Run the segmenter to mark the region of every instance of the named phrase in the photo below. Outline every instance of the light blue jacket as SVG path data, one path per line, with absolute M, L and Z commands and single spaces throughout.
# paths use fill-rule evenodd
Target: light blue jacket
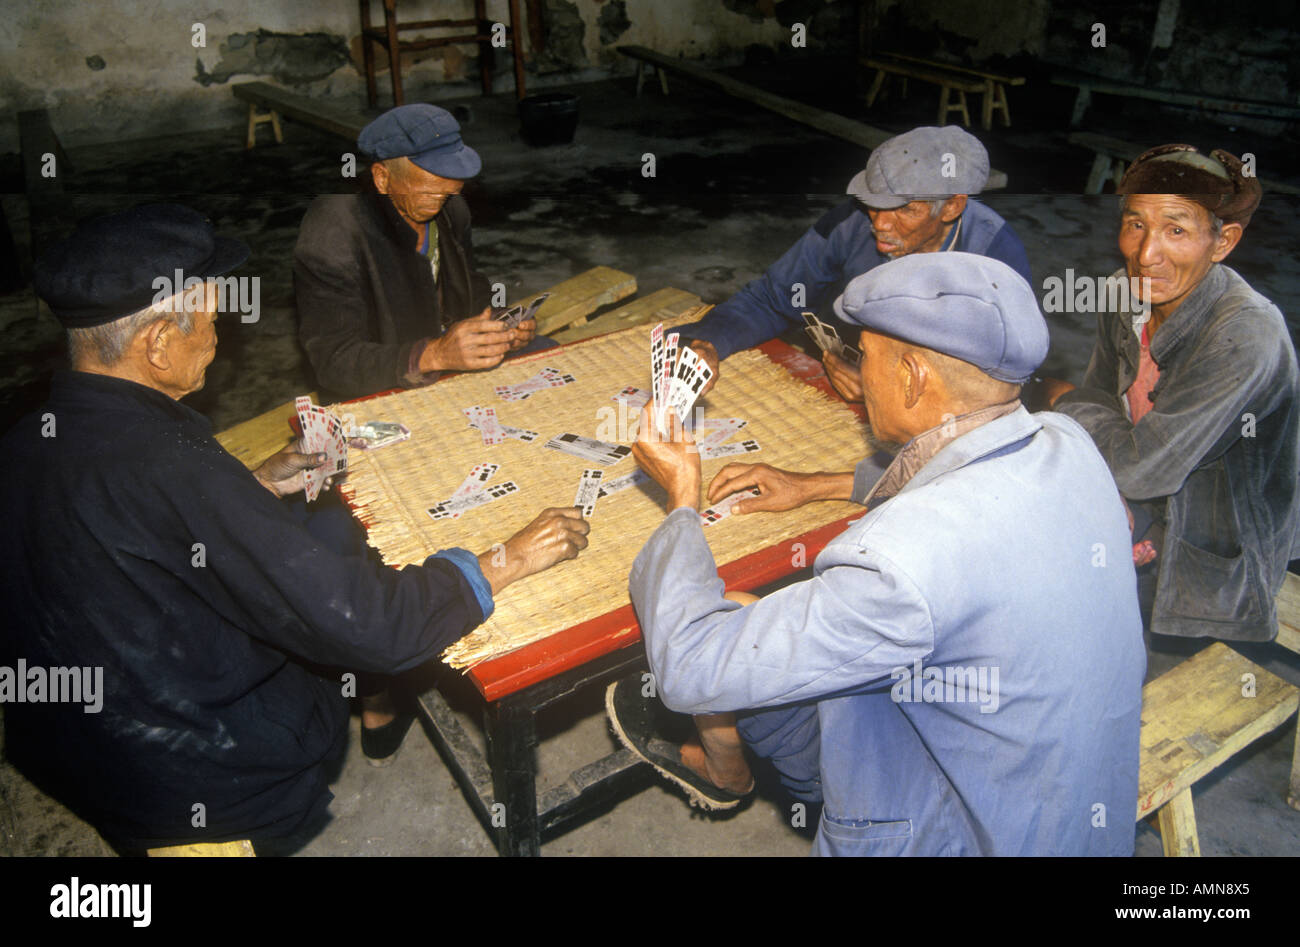
M 1088 435 L 1068 417 L 1019 409 L 955 439 L 935 455 L 896 495 L 855 522 L 816 558 L 812 579 L 786 587 L 745 608 L 727 600 L 695 510 L 670 513 L 639 554 L 630 575 L 630 589 L 662 700 L 674 711 L 702 713 L 798 705 L 817 719 L 808 783 L 820 786 L 824 807 L 814 851 L 821 854 L 1129 855 L 1134 845 L 1141 693 L 1145 657 L 1126 517 L 1112 478 Z

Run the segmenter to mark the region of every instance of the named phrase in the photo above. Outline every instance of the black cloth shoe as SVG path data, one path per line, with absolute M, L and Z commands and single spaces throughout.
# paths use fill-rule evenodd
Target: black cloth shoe
M 414 713 L 399 713 L 392 721 L 378 728 L 368 728 L 363 725 L 361 731 L 361 745 L 364 756 L 369 764 L 376 767 L 385 767 L 391 764 L 395 759 L 408 731 L 415 719 Z
M 642 679 L 638 673 L 615 682 L 608 687 L 606 695 L 606 711 L 612 727 L 620 742 L 664 777 L 685 791 L 691 805 L 707 810 L 722 810 L 734 808 L 750 794 L 739 794 L 717 786 L 682 763 L 680 754 L 681 744 L 668 741 L 659 736 L 655 719 L 658 702 L 657 698 L 646 698 L 641 695 Z

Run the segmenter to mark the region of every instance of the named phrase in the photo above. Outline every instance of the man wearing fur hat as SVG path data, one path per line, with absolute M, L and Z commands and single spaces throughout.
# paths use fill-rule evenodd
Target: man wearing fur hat
M 1277 629 L 1274 601 L 1294 549 L 1300 517 L 1297 488 L 1300 454 L 1296 355 L 1281 312 L 1223 262 L 1237 245 L 1261 199 L 1261 186 L 1236 157 L 1220 149 L 1206 156 L 1187 144 L 1152 148 L 1137 159 L 1123 177 L 1119 245 L 1126 267 L 1119 274 L 1148 287 L 1139 312 L 1100 312 L 1097 341 L 1081 388 L 1058 383 L 1052 406 L 1080 422 L 1091 434 L 1132 511 L 1140 597 L 1149 630 L 1165 635 L 1270 641 Z

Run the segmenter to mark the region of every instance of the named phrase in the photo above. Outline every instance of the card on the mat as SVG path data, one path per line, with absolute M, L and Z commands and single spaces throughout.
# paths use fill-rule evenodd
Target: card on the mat
M 631 454 L 631 446 L 608 443 L 572 433 L 563 433 L 549 440 L 545 445 L 548 448 L 566 452 L 578 457 L 608 465 L 616 463 Z
M 499 469 L 499 464 L 486 462 L 477 464 L 462 483 L 452 495 L 454 497 L 476 492 L 484 488 Z
M 467 494 L 450 498 L 428 509 L 428 514 L 435 519 L 450 518 L 518 491 L 518 485 L 513 481 L 507 481 Z
M 762 449 L 756 440 L 750 439 L 738 443 L 726 444 L 713 444 L 699 447 L 699 452 L 702 459 L 707 460 L 736 455 L 755 452 Z
M 651 392 L 632 386 L 627 386 L 611 399 L 617 401 L 626 403 L 630 410 L 638 411 L 651 400 Z
M 734 505 L 741 500 L 761 495 L 760 490 L 755 487 L 731 494 L 711 507 L 701 512 L 702 526 L 706 527 L 732 515 Z
M 632 488 L 642 483 L 651 481 L 651 477 L 639 468 L 630 473 L 602 482 L 598 497 L 602 498 L 624 490 Z
M 701 449 L 722 443 L 747 425 L 747 421 L 737 418 L 721 418 L 715 419 L 703 418 L 696 425 L 696 441 L 697 449 Z
M 582 515 L 586 518 L 590 518 L 594 511 L 594 507 L 600 491 L 600 483 L 604 473 L 601 469 L 584 469 L 575 497 L 573 505 L 582 508 Z
M 470 421 L 471 425 L 479 430 L 482 437 L 482 441 L 485 446 L 493 446 L 504 442 L 506 435 L 499 422 L 494 408 L 475 405 L 462 411 Z

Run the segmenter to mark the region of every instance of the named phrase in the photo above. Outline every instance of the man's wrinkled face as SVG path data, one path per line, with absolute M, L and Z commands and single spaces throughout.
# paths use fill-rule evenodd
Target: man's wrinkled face
M 864 329 L 859 334 L 859 348 L 862 353 L 861 376 L 864 404 L 873 435 L 879 440 L 894 444 L 904 444 L 911 438 L 905 427 L 906 414 L 904 384 L 898 356 L 900 344 L 892 337 Z
M 1125 259 L 1129 277 L 1150 278 L 1150 305 L 1156 306 L 1176 304 L 1199 284 L 1214 263 L 1224 258 L 1231 246 L 1224 249 L 1222 236 L 1214 233 L 1210 213 L 1199 203 L 1173 195 L 1143 195 L 1127 195 L 1121 217 L 1119 248 Z
M 384 164 L 375 165 L 373 173 L 376 186 L 380 193 L 387 195 L 401 215 L 410 223 L 422 225 L 433 219 L 441 210 L 450 197 L 460 193 L 464 185 L 464 180 L 445 178 L 420 168 L 408 159 L 402 160 L 391 168 Z
M 918 252 L 936 252 L 941 246 L 946 226 L 942 213 L 934 214 L 930 201 L 916 200 L 896 209 L 884 210 L 865 208 L 870 220 L 878 252 L 892 259 Z
M 174 336 L 171 340 L 169 350 L 174 372 L 172 385 L 186 395 L 204 387 L 206 369 L 214 359 L 217 343 L 216 320 L 216 289 L 214 283 L 208 282 L 206 288 L 206 302 L 203 309 L 194 313 L 191 331 L 188 335 L 180 332 L 178 327 L 173 327 Z

